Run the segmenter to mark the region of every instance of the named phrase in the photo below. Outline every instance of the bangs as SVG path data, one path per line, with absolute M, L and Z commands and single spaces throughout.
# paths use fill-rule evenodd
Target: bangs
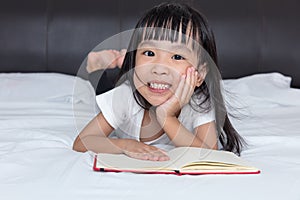
M 180 43 L 186 45 L 186 46 L 191 45 L 192 49 L 195 50 L 199 48 L 199 37 L 198 33 L 197 28 L 194 28 L 192 19 L 183 16 L 179 17 L 174 16 L 170 17 L 164 17 L 167 15 L 156 16 L 158 15 L 153 15 L 145 21 L 139 28 L 138 41 L 152 40 L 165 41 L 169 41 L 173 43 Z

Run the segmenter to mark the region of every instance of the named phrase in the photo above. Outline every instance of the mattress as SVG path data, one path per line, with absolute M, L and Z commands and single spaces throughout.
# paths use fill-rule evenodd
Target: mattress
M 290 88 L 291 78 L 278 73 L 257 74 L 241 78 L 222 81 L 228 109 L 233 115 L 231 119 L 235 127 L 248 143 L 242 152 L 241 157 L 260 169 L 262 174 L 248 175 L 183 175 L 183 176 L 155 174 L 115 173 L 96 172 L 92 170 L 93 161 L 92 152 L 80 153 L 72 150 L 72 143 L 80 131 L 99 111 L 95 102 L 95 95 L 92 87 L 89 82 L 78 77 L 56 73 L 2 73 L 0 77 L 0 197 L 6 200 L 25 199 L 87 199 L 91 200 L 108 199 L 180 199 L 197 198 L 214 200 L 215 199 L 250 199 L 282 199 L 295 200 L 300 198 L 300 89 Z

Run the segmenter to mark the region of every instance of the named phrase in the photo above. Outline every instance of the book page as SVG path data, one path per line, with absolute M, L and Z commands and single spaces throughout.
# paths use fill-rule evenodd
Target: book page
M 232 152 L 216 150 L 200 148 L 188 147 L 181 147 L 173 149 L 169 152 L 169 156 L 170 156 L 172 161 L 174 161 L 173 165 L 178 167 L 176 168 L 181 168 L 187 165 L 192 166 L 198 165 L 202 164 L 208 166 L 206 167 L 214 168 L 223 166 L 224 167 L 232 167 L 237 165 L 240 166 L 248 166 L 250 167 L 249 163 L 243 160 Z

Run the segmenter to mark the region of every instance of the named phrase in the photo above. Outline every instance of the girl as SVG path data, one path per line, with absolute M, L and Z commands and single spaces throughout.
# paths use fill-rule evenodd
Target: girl
M 172 3 L 164 3 L 148 11 L 138 22 L 134 31 L 121 69 L 119 81 L 116 88 L 97 97 L 97 102 L 101 111 L 82 131 L 75 140 L 73 150 L 84 152 L 88 150 L 96 152 L 123 154 L 139 159 L 161 161 L 169 159 L 164 150 L 171 146 L 190 146 L 215 149 L 222 149 L 240 154 L 242 145 L 242 139 L 230 123 L 220 88 L 221 78 L 216 67 L 217 61 L 216 47 L 213 34 L 207 23 L 206 19 L 199 12 L 184 4 Z M 114 131 L 116 137 L 110 137 Z

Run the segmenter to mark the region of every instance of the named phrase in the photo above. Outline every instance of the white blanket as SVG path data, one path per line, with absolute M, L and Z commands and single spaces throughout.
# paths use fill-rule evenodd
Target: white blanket
M 227 107 L 240 119 L 232 118 L 234 125 L 249 144 L 242 153 L 242 158 L 250 162 L 255 166 L 261 169 L 261 175 L 210 175 L 192 176 L 160 175 L 125 173 L 109 173 L 93 172 L 92 167 L 93 161 L 90 153 L 80 153 L 72 151 L 72 144 L 79 131 L 98 111 L 95 105 L 93 90 L 90 84 L 82 79 L 60 74 L 0 74 L 0 197 L 5 200 L 62 199 L 87 199 L 92 200 L 111 199 L 184 199 L 193 198 L 214 200 L 225 199 L 238 200 L 269 199 L 275 200 L 284 199 L 293 200 L 300 199 L 300 90 L 289 88 L 290 78 L 277 73 L 256 75 L 234 80 L 224 80 L 224 87 L 230 94 L 225 92 L 227 101 L 234 102 L 238 110 Z

